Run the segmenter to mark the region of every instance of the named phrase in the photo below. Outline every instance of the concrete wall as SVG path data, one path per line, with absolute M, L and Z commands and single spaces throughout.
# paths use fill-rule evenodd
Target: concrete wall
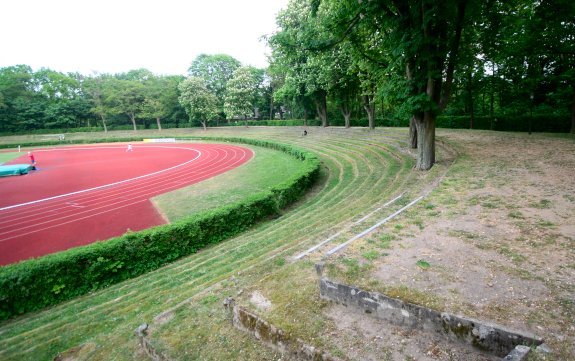
M 389 297 L 379 293 L 365 291 L 358 288 L 330 281 L 324 278 L 320 278 L 320 297 L 349 307 L 390 323 L 408 328 L 416 328 L 440 334 L 450 339 L 460 341 L 497 356 L 504 357 L 511 353 L 517 345 L 537 346 L 543 343 L 542 339 L 533 335 L 519 333 L 507 330 L 499 326 L 471 319 L 439 312 Z
M 289 359 L 307 361 L 341 361 L 340 359 L 306 344 L 301 339 L 292 339 L 281 330 L 270 324 L 255 314 L 242 307 L 228 303 L 226 307 L 233 307 L 232 321 L 234 326 L 239 329 L 255 336 L 260 341 L 266 345 L 278 351 Z

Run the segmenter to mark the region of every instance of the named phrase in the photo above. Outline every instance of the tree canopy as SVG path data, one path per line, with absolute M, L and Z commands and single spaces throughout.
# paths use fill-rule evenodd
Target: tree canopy
M 474 116 L 474 102 L 480 95 L 484 100 L 487 93 L 491 97 L 490 116 L 494 118 L 494 106 L 508 113 L 514 109 L 517 114 L 532 114 L 533 107 L 544 104 L 561 104 L 563 109 L 572 108 L 572 132 L 575 131 L 575 103 L 573 81 L 575 12 L 573 3 L 565 0 L 534 1 L 530 0 L 494 0 L 474 2 L 467 0 L 396 0 L 376 1 L 338 0 L 291 0 L 287 8 L 278 15 L 277 22 L 280 30 L 267 39 L 272 49 L 272 67 L 285 74 L 277 91 L 282 99 L 291 98 L 303 102 L 306 96 L 315 100 L 317 112 L 324 126 L 329 125 L 324 105 L 326 97 L 340 107 L 347 124 L 348 104 L 361 102 L 372 128 L 376 101 L 391 108 L 393 114 L 411 119 L 413 146 L 418 148 L 417 169 L 430 169 L 435 161 L 435 131 L 437 116 L 445 112 L 459 112 L 449 102 L 457 95 L 457 106 L 464 104 L 463 112 Z
M 204 80 L 198 77 L 189 77 L 181 82 L 178 87 L 180 92 L 179 102 L 185 110 L 191 121 L 199 119 L 205 130 L 208 122 L 216 118 L 218 109 L 217 104 L 217 97 L 208 87 Z
M 303 119 L 304 123 L 325 126 L 410 126 L 410 144 L 417 149 L 417 169 L 429 169 L 435 161 L 435 129 L 438 125 L 501 130 L 544 131 L 575 131 L 575 3 L 568 0 L 438 0 L 381 0 L 291 0 L 275 19 L 279 30 L 265 38 L 271 49 L 269 69 L 258 69 L 244 65 L 227 54 L 202 54 L 191 61 L 187 77 L 174 75 L 156 75 L 145 69 L 136 69 L 120 74 L 66 74 L 44 68 L 34 71 L 26 64 L 0 68 L 0 132 L 23 132 L 41 129 L 67 129 L 98 126 L 104 130 L 172 127 L 186 124 L 207 126 L 213 119 L 216 124 L 232 119 Z M 210 106 L 198 111 L 192 109 L 191 85 Z

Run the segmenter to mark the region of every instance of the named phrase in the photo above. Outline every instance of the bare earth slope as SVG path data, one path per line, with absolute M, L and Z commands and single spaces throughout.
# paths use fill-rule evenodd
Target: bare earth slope
M 575 355 L 575 142 L 571 139 L 560 139 L 534 135 L 471 131 L 454 131 L 438 130 L 438 136 L 455 149 L 459 156 L 438 187 L 412 211 L 392 222 L 338 259 L 329 261 L 345 281 L 349 267 L 340 259 L 365 255 L 371 244 L 387 240 L 385 257 L 380 257 L 368 267 L 369 276 L 347 280 L 365 284 L 367 289 L 384 291 L 441 310 L 499 324 L 511 329 L 533 333 L 544 338 L 553 351 L 551 355 L 532 355 L 530 359 L 573 360 Z M 481 355 L 469 355 L 454 345 L 446 344 L 418 332 L 387 326 L 363 316 L 353 316 L 342 306 L 332 306 L 326 313 L 340 332 L 345 331 L 339 342 L 350 344 L 347 356 L 353 359 L 425 360 L 430 359 L 470 360 L 483 359 Z M 353 348 L 353 339 L 363 339 L 369 347 Z

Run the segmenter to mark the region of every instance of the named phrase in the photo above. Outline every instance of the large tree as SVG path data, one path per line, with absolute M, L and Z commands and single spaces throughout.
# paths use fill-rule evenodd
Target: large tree
M 115 105 L 114 113 L 119 114 L 126 114 L 129 118 L 132 124 L 134 132 L 137 130 L 136 118 L 141 114 L 142 108 L 145 98 L 145 92 L 144 85 L 137 80 L 115 80 L 114 85 L 110 90 L 112 90 L 107 99 Z
M 403 89 L 404 103 L 410 107 L 417 133 L 417 169 L 426 170 L 431 168 L 435 161 L 435 133 L 436 117 L 444 107 L 449 98 L 454 69 L 457 61 L 461 35 L 466 23 L 466 14 L 469 10 L 468 0 L 396 0 L 374 1 L 340 0 L 313 0 L 310 7 L 310 15 L 314 20 L 299 23 L 304 30 L 300 40 L 308 50 L 323 52 L 345 41 L 350 43 L 361 57 L 379 65 L 385 73 L 397 74 L 400 68 L 404 78 L 394 77 Z M 384 62 L 384 58 L 392 58 L 392 62 Z
M 530 114 L 533 108 L 541 107 L 544 111 L 562 113 L 566 111 L 571 112 L 571 133 L 575 132 L 575 2 L 568 0 L 548 0 L 544 1 L 524 0 L 492 1 L 485 10 L 484 21 L 485 30 L 481 35 L 481 45 L 484 56 L 489 62 L 486 68 L 491 70 L 493 81 L 490 88 L 491 100 L 491 109 L 496 101 L 506 112 L 521 115 Z
M 263 80 L 263 71 L 252 67 L 248 66 L 238 68 L 234 73 L 232 77 L 228 82 L 226 92 L 224 98 L 225 99 L 224 110 L 228 119 L 240 117 L 246 119 L 254 115 L 256 103 L 259 97 Z
M 209 90 L 206 84 L 202 78 L 194 77 L 189 77 L 181 82 L 178 87 L 180 92 L 179 101 L 181 105 L 189 116 L 190 122 L 196 120 L 200 122 L 206 131 L 208 122 L 216 118 L 218 110 L 217 98 L 213 92 Z
M 34 118 L 28 119 L 26 114 L 30 114 L 33 104 L 37 104 L 34 100 L 36 96 L 34 92 L 33 75 L 33 71 L 29 66 L 23 65 L 17 65 L 0 69 L 0 131 L 13 131 L 25 129 L 41 128 L 35 124 Z M 34 112 L 35 116 L 39 112 Z
M 285 73 L 285 82 L 278 90 L 283 97 L 290 96 L 299 101 L 304 109 L 304 113 L 307 113 L 307 103 L 312 100 L 323 126 L 329 126 L 329 121 L 327 115 L 327 99 L 330 76 L 329 70 L 332 65 L 328 55 L 310 49 L 313 45 L 313 34 L 319 30 L 314 19 L 311 15 L 312 5 L 306 0 L 292 0 L 287 8 L 280 12 L 277 18 L 277 24 L 282 30 L 268 38 L 268 42 L 272 49 L 273 66 L 282 69 Z
M 144 100 L 141 109 L 142 117 L 155 119 L 158 130 L 162 130 L 161 119 L 168 117 L 174 110 L 178 104 L 178 92 L 177 87 L 180 80 L 179 77 L 171 76 L 153 76 L 144 82 Z
M 238 60 L 229 55 L 223 54 L 217 54 L 213 55 L 205 54 L 201 54 L 193 60 L 188 70 L 189 76 L 203 79 L 208 89 L 216 96 L 219 116 L 223 118 L 225 114 L 224 110 L 225 96 L 228 81 L 233 77 L 234 71 L 242 65 Z
M 107 117 L 111 114 L 110 107 L 111 107 L 107 102 L 109 98 L 108 93 L 109 82 L 106 80 L 110 78 L 108 75 L 101 75 L 95 74 L 94 76 L 85 78 L 82 83 L 84 93 L 89 96 L 91 103 L 90 111 L 98 117 L 99 117 L 103 127 L 104 132 L 108 131 Z

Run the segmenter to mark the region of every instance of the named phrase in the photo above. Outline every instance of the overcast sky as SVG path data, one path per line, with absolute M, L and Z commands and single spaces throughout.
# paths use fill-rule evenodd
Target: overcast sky
M 269 51 L 260 37 L 275 31 L 275 18 L 279 10 L 287 6 L 288 0 L 8 0 L 2 2 L 0 21 L 0 67 L 22 64 L 29 65 L 35 71 L 43 67 L 62 72 L 80 72 L 84 74 L 125 72 L 134 69 L 145 68 L 157 74 L 186 74 L 191 61 L 200 53 L 215 54 L 221 53 L 231 55 L 245 65 L 251 65 L 262 68 L 267 66 L 266 55 Z

